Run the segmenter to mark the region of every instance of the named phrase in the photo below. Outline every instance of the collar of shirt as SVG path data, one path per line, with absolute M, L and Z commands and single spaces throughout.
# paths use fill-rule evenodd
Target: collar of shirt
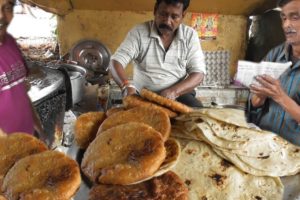
M 288 62 L 288 61 L 292 61 L 292 46 L 286 43 L 285 44 L 284 49 L 280 54 L 279 56 L 280 60 Z M 293 69 L 299 68 L 300 66 L 300 59 L 295 63 L 292 63 L 294 64 L 290 67 Z

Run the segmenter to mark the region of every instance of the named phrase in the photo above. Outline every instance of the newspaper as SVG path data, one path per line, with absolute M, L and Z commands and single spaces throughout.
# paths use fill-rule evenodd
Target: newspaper
M 267 62 L 262 62 L 258 63 L 247 61 L 238 61 L 238 65 L 237 72 L 235 79 L 236 82 L 240 83 L 245 86 L 248 87 L 252 84 L 258 84 L 258 83 L 255 79 L 256 76 L 265 74 L 270 76 L 276 79 L 278 79 L 283 72 L 289 68 L 292 64 L 292 62 L 283 63 Z

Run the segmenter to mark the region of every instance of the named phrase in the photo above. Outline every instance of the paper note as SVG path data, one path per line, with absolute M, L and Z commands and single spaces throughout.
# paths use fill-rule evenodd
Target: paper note
M 265 74 L 270 76 L 276 79 L 278 79 L 283 72 L 289 68 L 292 64 L 292 62 L 283 63 L 267 62 L 262 62 L 258 63 L 247 61 L 238 61 L 237 75 L 236 76 L 235 80 L 245 86 L 248 87 L 252 84 L 258 84 L 258 82 L 254 78 L 258 75 L 263 75 Z

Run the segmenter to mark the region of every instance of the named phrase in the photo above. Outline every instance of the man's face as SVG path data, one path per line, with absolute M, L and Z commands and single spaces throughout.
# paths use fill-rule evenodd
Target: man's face
M 14 1 L 12 0 L 0 0 L 0 34 L 0 43 L 3 42 L 4 38 L 5 33 L 6 35 L 7 28 L 13 17 L 13 11 Z
M 174 4 L 169 4 L 169 5 L 164 2 L 162 2 L 157 6 L 155 6 L 154 13 L 154 21 L 157 28 L 159 32 L 159 34 L 163 34 L 174 33 L 182 22 L 183 19 L 185 15 L 185 12 L 183 12 L 183 5 L 184 4 L 180 3 L 173 5 Z
M 299 45 L 300 45 L 300 0 L 293 0 L 282 7 L 281 16 L 282 20 L 282 24 L 283 28 L 286 38 L 286 42 L 292 45 L 292 46 Z

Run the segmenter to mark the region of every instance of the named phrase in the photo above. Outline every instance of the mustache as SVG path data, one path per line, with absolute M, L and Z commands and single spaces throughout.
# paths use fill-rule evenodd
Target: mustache
M 166 30 L 172 31 L 172 28 L 169 26 L 165 24 L 160 24 L 159 27 L 159 29 L 168 29 Z
M 285 29 L 284 33 L 285 31 L 285 35 L 286 34 L 296 33 L 297 31 L 296 30 L 291 28 L 286 28 L 288 29 Z

